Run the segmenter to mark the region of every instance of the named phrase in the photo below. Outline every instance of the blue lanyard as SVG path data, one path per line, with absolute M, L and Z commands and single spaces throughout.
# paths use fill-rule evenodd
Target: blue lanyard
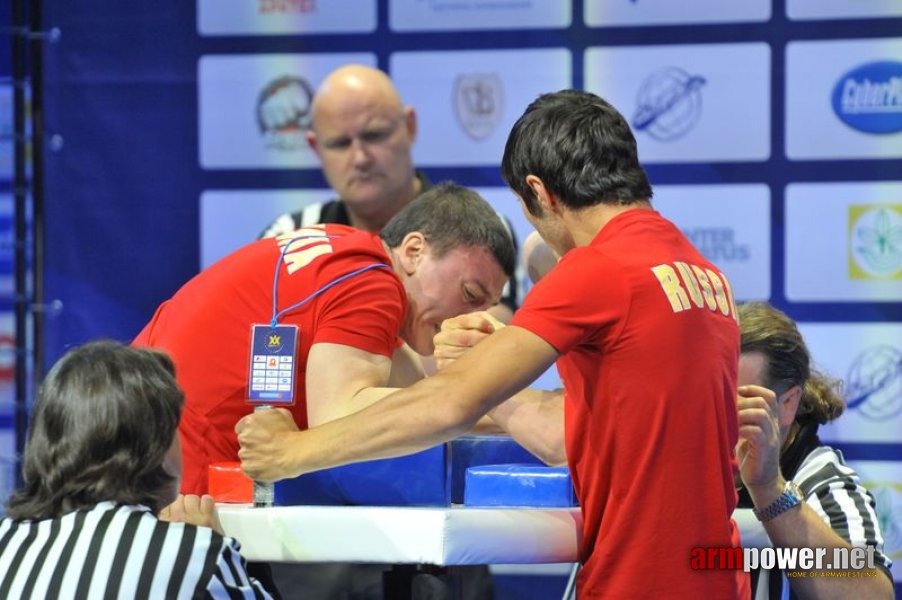
M 271 327 L 275 328 L 278 323 L 278 319 L 286 313 L 302 306 L 331 288 L 336 285 L 348 279 L 370 270 L 378 268 L 389 268 L 387 264 L 378 263 L 365 266 L 339 277 L 321 287 L 302 300 L 280 311 L 277 311 L 277 287 L 280 273 L 280 269 L 284 259 L 285 254 L 289 247 L 296 241 L 306 239 L 319 239 L 340 237 L 333 235 L 328 235 L 324 236 L 301 236 L 291 239 L 283 248 L 276 264 L 273 285 L 273 294 Z

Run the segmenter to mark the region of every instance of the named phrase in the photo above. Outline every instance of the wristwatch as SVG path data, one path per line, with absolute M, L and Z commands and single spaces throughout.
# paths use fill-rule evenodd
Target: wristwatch
M 768 506 L 761 510 L 755 509 L 753 511 L 758 520 L 762 522 L 770 521 L 780 515 L 792 508 L 802 503 L 804 499 L 801 491 L 797 484 L 792 481 L 787 481 L 784 487 L 782 494 Z

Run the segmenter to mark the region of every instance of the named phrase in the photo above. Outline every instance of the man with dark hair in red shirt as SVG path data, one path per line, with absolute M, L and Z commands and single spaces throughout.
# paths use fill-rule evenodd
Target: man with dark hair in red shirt
M 508 137 L 501 173 L 519 198 L 530 221 L 561 260 L 531 291 L 508 327 L 497 330 L 436 375 L 389 396 L 353 416 L 300 432 L 282 410 L 246 416 L 238 425 L 243 467 L 252 477 L 271 480 L 354 461 L 398 455 L 425 448 L 465 432 L 487 412 L 524 445 L 551 460 L 563 459 L 564 448 L 584 517 L 578 596 L 613 598 L 736 598 L 748 596 L 748 576 L 740 571 L 691 571 L 689 564 L 692 547 L 738 547 L 740 536 L 730 516 L 736 504 L 734 447 L 739 437 L 735 396 L 740 336 L 729 282 L 673 225 L 650 207 L 651 188 L 638 159 L 635 140 L 624 118 L 609 103 L 590 93 L 570 90 L 543 95 L 529 106 Z M 560 419 L 561 393 L 522 391 L 555 361 L 564 383 L 564 419 Z M 486 320 L 475 316 L 455 320 L 449 326 L 467 330 Z

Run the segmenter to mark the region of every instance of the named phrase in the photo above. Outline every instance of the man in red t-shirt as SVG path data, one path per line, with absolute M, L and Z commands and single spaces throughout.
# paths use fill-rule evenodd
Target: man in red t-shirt
M 295 424 L 302 429 L 345 416 L 377 400 L 398 386 L 409 384 L 422 374 L 418 362 L 399 338 L 420 354 L 432 354 L 432 339 L 444 319 L 494 305 L 514 267 L 515 254 L 509 234 L 494 210 L 476 194 L 457 185 L 437 185 L 403 210 L 377 235 L 340 225 L 316 225 L 245 246 L 197 275 L 161 306 L 132 344 L 165 349 L 174 359 L 178 381 L 186 393 L 186 403 L 179 429 L 184 457 L 182 492 L 196 494 L 207 492 L 207 464 L 239 459 L 235 423 L 253 409 L 248 400 L 251 325 L 270 323 L 277 311 L 279 323 L 299 326 L 296 360 L 295 404 L 289 409 Z M 277 298 L 272 299 L 277 272 Z M 340 279 L 363 268 L 359 274 Z
M 735 308 L 729 282 L 673 225 L 650 207 L 652 191 L 638 159 L 635 140 L 624 118 L 609 103 L 590 93 L 570 90 L 542 96 L 529 106 L 508 137 L 501 173 L 521 201 L 527 217 L 562 260 L 534 287 L 508 327 L 500 328 L 432 377 L 390 396 L 349 418 L 299 432 L 281 410 L 245 417 L 238 426 L 243 468 L 255 478 L 270 480 L 354 461 L 398 455 L 424 448 L 465 431 L 487 412 L 525 446 L 554 462 L 567 460 L 584 516 L 578 596 L 613 598 L 736 598 L 748 596 L 748 577 L 743 571 L 691 571 L 692 548 L 739 546 L 738 532 L 730 517 L 736 504 L 734 448 L 739 434 L 735 398 L 739 345 Z M 564 393 L 521 391 L 556 361 L 564 384 Z M 446 327 L 476 339 L 489 328 L 479 315 L 455 319 Z M 273 470 L 264 457 L 275 452 L 286 459 Z M 438 403 L 443 411 L 427 410 Z

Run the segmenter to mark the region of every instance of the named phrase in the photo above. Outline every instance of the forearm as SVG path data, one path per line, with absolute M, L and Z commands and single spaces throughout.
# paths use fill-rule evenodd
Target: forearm
M 397 391 L 399 388 L 387 387 L 369 387 L 360 390 L 355 394 L 345 398 L 335 398 L 323 403 L 314 411 L 312 405 L 308 405 L 308 427 L 315 427 L 347 416 L 360 411 L 364 409 Z
M 281 469 L 261 470 L 249 468 L 242 456 L 244 468 L 253 477 L 290 476 L 358 461 L 392 457 L 419 451 L 449 440 L 472 429 L 483 415 L 506 399 L 511 397 L 548 368 L 559 356 L 555 349 L 541 338 L 523 329 L 509 326 L 472 349 L 446 369 L 409 387 L 391 394 L 362 410 L 305 431 L 281 431 L 273 451 L 267 451 L 265 458 L 278 461 Z M 268 437 L 247 424 L 255 420 L 252 414 L 239 423 L 239 442 Z M 252 448 L 241 450 L 262 462 L 258 454 L 267 444 L 258 442 L 257 456 Z
M 519 443 L 549 465 L 566 465 L 566 457 L 564 429 L 563 394 L 561 390 L 551 391 L 526 389 L 507 400 L 489 412 L 489 417 Z
M 828 552 L 825 560 L 829 563 L 832 558 L 832 548 L 852 548 L 850 544 L 838 535 L 806 501 L 798 506 L 762 524 L 775 547 L 802 548 L 827 548 Z M 789 578 L 791 587 L 801 598 L 834 599 L 842 599 L 852 597 L 883 598 L 892 598 L 894 593 L 891 582 L 881 569 L 877 569 L 873 576 L 848 578 L 813 576 Z M 750 491 L 756 507 L 766 506 L 778 496 L 784 483 L 782 477 L 765 491 Z
M 508 435 L 506 431 L 487 414 L 479 419 L 477 423 L 469 433 L 475 435 Z
M 305 473 L 359 461 L 396 457 L 423 450 L 452 439 L 469 431 L 476 423 L 481 413 L 477 408 L 462 409 L 460 404 L 449 401 L 438 411 L 443 401 L 441 386 L 442 375 L 438 374 L 414 386 L 383 397 L 381 401 L 361 410 L 305 431 L 291 432 L 283 438 L 281 458 L 286 476 L 297 476 Z

